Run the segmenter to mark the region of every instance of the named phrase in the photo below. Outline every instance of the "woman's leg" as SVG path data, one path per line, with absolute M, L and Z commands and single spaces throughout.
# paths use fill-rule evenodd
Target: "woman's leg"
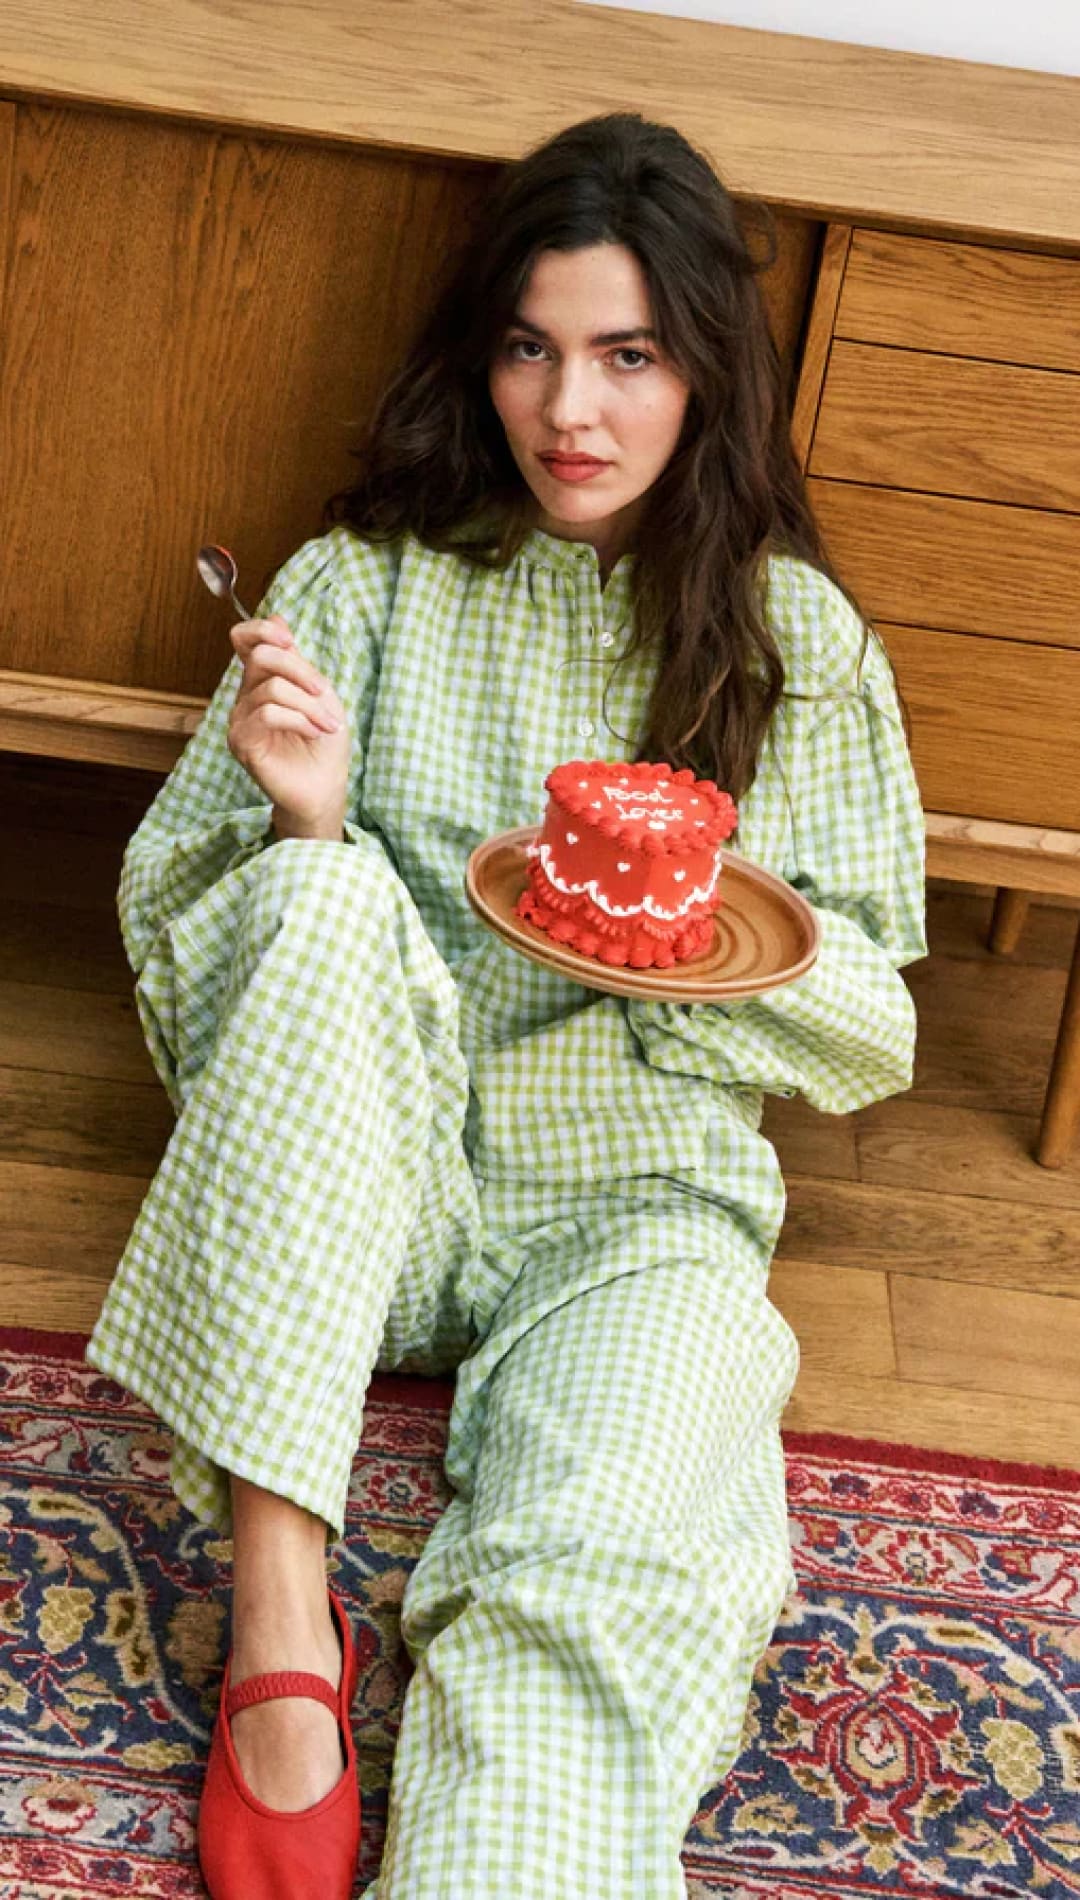
M 371 1371 L 388 1337 L 397 1353 L 430 1350 L 454 1364 L 469 1343 L 468 1306 L 455 1290 L 479 1243 L 477 1196 L 460 1141 L 469 1077 L 457 1040 L 457 994 L 404 887 L 376 846 L 288 842 L 240 866 L 173 930 L 170 998 L 183 1096 L 178 1124 L 139 1215 L 87 1351 L 90 1361 L 146 1400 L 175 1432 L 172 1482 L 195 1515 L 231 1531 L 230 1473 L 294 1502 L 341 1534 L 346 1489 Z M 418 1225 L 429 1244 L 412 1245 Z
M 233 872 L 175 927 L 153 978 L 153 1005 L 169 1028 L 181 1113 L 169 1148 L 147 1196 L 88 1350 L 89 1360 L 143 1397 L 174 1430 L 173 1483 L 188 1508 L 234 1536 L 233 1677 L 306 1666 L 333 1681 L 341 1664 L 326 1597 L 325 1546 L 343 1527 L 345 1494 L 376 1354 L 456 1363 L 469 1343 L 468 1302 L 459 1285 L 477 1249 L 476 1191 L 460 1145 L 468 1078 L 456 1037 L 456 992 L 407 894 L 376 845 L 279 844 Z M 291 1747 L 281 1763 L 267 1763 L 284 1723 L 322 1723 L 336 1749 L 335 1723 L 319 1704 L 288 1698 L 237 1716 L 234 1740 L 256 1793 L 280 1808 L 309 1805 L 311 1785 L 341 1772 L 323 1743 L 307 1762 Z
M 295 1670 L 321 1675 L 337 1688 L 343 1659 L 329 1612 L 325 1558 L 326 1527 L 322 1520 L 282 1498 L 235 1477 L 230 1481 L 233 1519 L 232 1684 L 268 1671 Z M 279 1811 L 297 1811 L 313 1805 L 339 1781 L 344 1763 L 335 1716 L 310 1697 L 285 1697 L 239 1711 L 231 1720 L 232 1739 L 247 1785 L 262 1800 Z
M 797 1349 L 789 1329 L 765 1298 L 763 1265 L 732 1239 L 729 1257 L 649 1266 L 546 1301 L 530 1296 L 531 1261 L 458 1383 L 464 1417 L 454 1442 L 476 1445 L 458 1497 L 432 1536 L 406 1596 L 404 1629 L 417 1660 L 396 1757 L 386 1857 L 376 1890 L 380 1900 L 548 1900 L 682 1900 L 680 1850 L 701 1793 L 728 1767 L 738 1748 L 751 1677 L 790 1582 L 783 1462 L 777 1420 L 794 1376 Z

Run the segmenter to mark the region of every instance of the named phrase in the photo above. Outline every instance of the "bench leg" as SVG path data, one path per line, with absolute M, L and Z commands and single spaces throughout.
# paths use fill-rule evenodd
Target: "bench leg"
M 1007 954 L 1015 950 L 1027 917 L 1030 899 L 1027 893 L 1007 888 L 999 888 L 996 895 L 988 939 L 988 947 L 997 954 Z
M 1036 1151 L 1036 1160 L 1047 1168 L 1060 1167 L 1065 1161 L 1080 1118 L 1080 923 L 1077 936 L 1047 1091 Z

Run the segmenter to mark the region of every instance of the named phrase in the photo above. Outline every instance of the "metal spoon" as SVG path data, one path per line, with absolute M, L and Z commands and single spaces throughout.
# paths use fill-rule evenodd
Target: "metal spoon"
M 200 576 L 209 590 L 216 596 L 229 599 L 234 609 L 242 620 L 248 620 L 252 618 L 237 597 L 235 590 L 237 575 L 236 561 L 228 550 L 218 545 L 205 545 L 199 549 L 196 558 L 196 565 Z

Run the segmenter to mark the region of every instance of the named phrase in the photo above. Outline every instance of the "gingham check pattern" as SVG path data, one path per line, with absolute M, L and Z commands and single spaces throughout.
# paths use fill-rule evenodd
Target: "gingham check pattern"
M 631 608 L 629 559 L 602 586 L 594 551 L 535 532 L 507 571 L 489 571 L 416 547 L 370 549 L 341 529 L 305 545 L 279 574 L 262 611 L 279 611 L 348 707 L 355 739 L 347 842 L 267 844 L 268 805 L 224 746 L 237 663 L 126 854 L 120 911 L 148 1042 L 179 1118 L 96 1327 L 88 1357 L 146 1399 L 176 1432 L 172 1480 L 193 1512 L 229 1530 L 228 1470 L 294 1498 L 340 1532 L 350 1463 L 373 1365 L 460 1369 L 447 1456 L 456 1496 L 420 1561 L 405 1603 L 405 1633 L 418 1663 L 401 1736 L 379 1900 L 673 1900 L 683 1892 L 677 1852 L 700 1792 L 734 1757 L 750 1673 L 790 1583 L 778 1417 L 796 1370 L 795 1341 L 764 1291 L 785 1197 L 773 1149 L 758 1132 L 763 1090 L 795 1093 L 841 1113 L 909 1084 L 915 1023 L 898 967 L 923 954 L 922 817 L 886 663 L 875 640 L 857 674 L 862 629 L 837 589 L 800 561 L 773 558 L 767 603 L 789 677 L 753 789 L 742 802 L 738 848 L 801 888 L 822 913 L 823 951 L 813 972 L 784 991 L 722 1007 L 629 1003 L 587 991 L 522 959 L 479 926 L 462 893 L 467 853 L 491 833 L 538 819 L 550 766 L 573 756 L 632 757 L 655 661 L 646 653 L 617 664 Z

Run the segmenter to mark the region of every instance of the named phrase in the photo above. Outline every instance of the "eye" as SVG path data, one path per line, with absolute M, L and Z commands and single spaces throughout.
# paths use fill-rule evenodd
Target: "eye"
M 507 356 L 512 360 L 528 362 L 537 362 L 543 359 L 545 346 L 535 338 L 521 337 L 512 337 L 507 340 L 505 347 Z
M 652 364 L 656 359 L 644 351 L 628 347 L 623 347 L 613 352 L 613 359 L 621 359 L 618 363 L 618 367 L 631 372 L 638 371 Z

